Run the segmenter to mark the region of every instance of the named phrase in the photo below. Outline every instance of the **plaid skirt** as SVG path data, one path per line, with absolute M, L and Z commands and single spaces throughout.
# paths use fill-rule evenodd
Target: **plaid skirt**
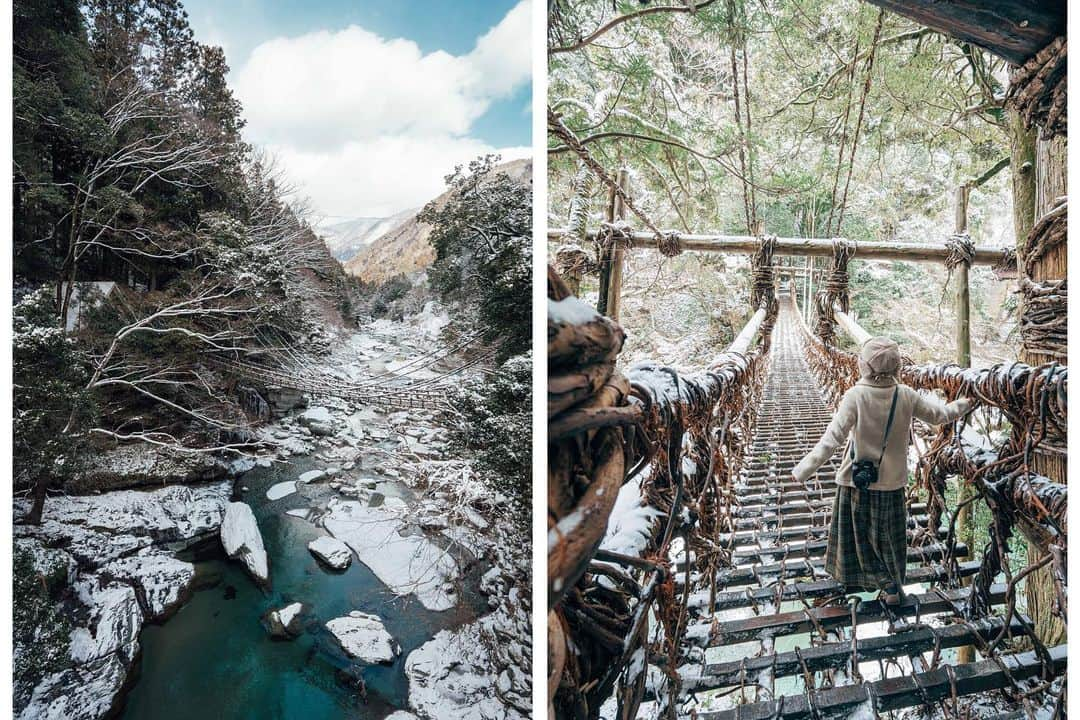
M 907 540 L 906 536 L 907 512 L 903 488 L 891 491 L 860 490 L 852 487 L 838 486 L 835 498 L 825 558 L 825 571 L 837 581 L 853 591 L 877 591 L 895 582 L 899 586 L 903 585 L 906 575 Z

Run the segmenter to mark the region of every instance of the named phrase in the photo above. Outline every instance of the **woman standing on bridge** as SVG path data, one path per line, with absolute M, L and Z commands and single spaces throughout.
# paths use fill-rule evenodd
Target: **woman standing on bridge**
M 825 559 L 825 570 L 849 592 L 880 591 L 889 605 L 902 602 L 907 560 L 905 487 L 908 479 L 907 455 L 910 442 L 909 428 L 913 417 L 935 426 L 956 420 L 970 410 L 973 401 L 964 397 L 946 405 L 899 382 L 901 362 L 898 343 L 884 337 L 874 337 L 864 343 L 858 362 L 861 379 L 845 393 L 828 427 L 816 445 L 791 471 L 796 480 L 804 482 L 846 442 L 846 448 L 836 478 L 837 486 Z

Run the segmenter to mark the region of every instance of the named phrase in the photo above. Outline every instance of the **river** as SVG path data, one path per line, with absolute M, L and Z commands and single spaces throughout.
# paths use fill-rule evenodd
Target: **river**
M 193 716 L 216 720 L 282 719 L 337 720 L 344 718 L 383 718 L 395 709 L 407 708 L 408 685 L 403 671 L 407 655 L 442 629 L 456 627 L 474 619 L 486 605 L 478 593 L 476 572 L 466 572 L 458 606 L 443 612 L 428 611 L 413 597 L 395 598 L 367 567 L 355 560 L 345 572 L 335 572 L 320 565 L 307 549 L 308 542 L 326 532 L 304 519 L 287 515 L 286 510 L 322 506 L 335 492 L 324 484 L 299 485 L 299 491 L 273 502 L 266 498 L 266 489 L 276 483 L 295 479 L 300 473 L 318 467 L 315 459 L 303 457 L 268 468 L 258 467 L 242 476 L 240 499 L 253 507 L 270 561 L 272 588 L 263 591 L 246 573 L 241 564 L 222 559 L 218 542 L 187 558 L 196 562 L 198 589 L 177 614 L 161 625 L 148 624 L 141 632 L 142 660 L 133 671 L 134 682 L 120 717 L 129 720 L 187 720 Z M 354 610 L 377 614 L 403 650 L 392 665 L 363 667 L 362 673 L 367 689 L 366 703 L 337 676 L 352 665 L 323 625 Z M 265 611 L 299 601 L 307 606 L 304 631 L 296 640 L 273 640 L 260 621 Z M 410 498 L 412 493 L 401 483 L 379 482 L 379 493 Z

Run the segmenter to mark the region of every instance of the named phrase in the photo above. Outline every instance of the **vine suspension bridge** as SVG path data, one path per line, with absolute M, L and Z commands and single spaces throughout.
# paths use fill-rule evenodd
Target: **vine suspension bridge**
M 966 697 L 996 689 L 1006 693 L 1001 718 L 1033 717 L 1036 706 L 1064 712 L 1066 645 L 1045 646 L 1018 602 L 1021 581 L 1049 567 L 1056 595 L 1053 615 L 1065 620 L 1066 487 L 1033 470 L 1036 458 L 1064 464 L 1067 368 L 1054 362 L 1035 367 L 1016 362 L 979 370 L 952 365 L 905 365 L 901 380 L 915 389 L 970 396 L 1011 425 L 1011 435 L 1000 447 L 970 446 L 961 420 L 934 431 L 913 423 L 921 454 L 908 495 L 908 586 L 919 586 L 897 607 L 845 594 L 822 570 L 837 464 L 826 464 L 807 485 L 793 482 L 790 470 L 820 437 L 840 396 L 858 379 L 856 357 L 836 347 L 838 331 L 862 342 L 869 336 L 848 313 L 847 262 L 855 255 L 942 262 L 964 274 L 972 264 L 995 265 L 1000 274 L 1012 274 L 1016 257 L 1001 249 L 974 250 L 965 235 L 915 249 L 882 243 L 694 236 L 698 251 L 753 251 L 751 301 L 757 310 L 730 347 L 705 370 L 689 373 L 647 362 L 622 371 L 616 366 L 624 335 L 617 322 L 584 306 L 571 291 L 588 271 L 600 273 L 600 306 L 619 308 L 619 272 L 612 269 L 633 246 L 676 255 L 679 237 L 635 233 L 616 221 L 587 236 L 595 242 L 600 261 L 582 264 L 579 246 L 562 247 L 560 273 L 549 267 L 549 696 L 558 717 L 597 717 L 601 703 L 614 695 L 620 718 L 634 718 L 642 701 L 658 701 L 662 715 L 731 720 L 850 717 L 863 707 L 867 717 L 921 705 L 952 719 L 972 716 Z M 602 546 L 617 498 L 630 491 L 656 515 L 636 553 L 614 552 Z M 978 498 L 986 502 L 993 517 L 989 543 L 979 553 L 960 539 L 960 518 Z M 826 247 L 833 261 L 815 297 L 810 291 L 811 277 L 796 267 L 776 265 L 775 255 L 822 255 Z M 1008 540 L 1016 531 L 1041 551 L 1042 559 L 1015 573 L 1008 564 Z M 946 507 L 946 480 L 954 476 L 968 489 L 957 507 Z M 723 710 L 697 703 L 706 690 L 735 697 Z M 817 318 L 812 330 L 799 307 L 797 279 Z
M 294 362 L 293 367 L 277 368 L 238 359 L 217 359 L 214 364 L 226 371 L 268 388 L 289 389 L 315 396 L 336 397 L 358 405 L 368 405 L 397 410 L 443 410 L 449 407 L 447 397 L 456 377 L 490 359 L 494 355 L 494 350 L 482 350 L 454 367 L 446 368 L 447 361 L 456 354 L 467 350 L 476 343 L 478 337 L 472 336 L 449 348 L 442 348 L 417 357 L 394 370 L 378 374 L 359 380 L 345 380 L 315 368 L 306 367 L 303 362 Z M 412 377 L 422 371 L 429 373 L 428 377 Z

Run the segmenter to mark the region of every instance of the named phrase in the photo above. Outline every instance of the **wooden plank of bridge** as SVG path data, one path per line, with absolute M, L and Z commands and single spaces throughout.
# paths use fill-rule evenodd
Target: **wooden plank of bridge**
M 717 587 L 727 587 L 751 584 L 762 580 L 773 581 L 807 577 L 816 578 L 824 575 L 824 560 L 820 558 L 799 558 L 794 560 L 740 567 L 729 567 L 718 569 L 716 576 Z M 680 572 L 675 579 L 677 586 L 684 583 L 684 575 Z M 914 573 L 920 568 L 910 568 L 908 577 L 915 577 Z
M 1035 652 L 1003 656 L 999 659 L 953 666 L 952 675 L 943 668 L 861 684 L 849 685 L 797 695 L 784 696 L 780 699 L 741 705 L 733 709 L 714 712 L 696 712 L 697 720 L 809 720 L 813 718 L 846 716 L 865 703 L 874 702 L 879 711 L 895 710 L 938 701 L 951 697 L 953 687 L 960 697 L 1011 686 L 1012 680 L 1021 681 L 1038 676 L 1043 670 L 1043 664 Z M 1056 674 L 1064 673 L 1067 665 L 1067 646 L 1061 645 L 1050 648 L 1050 671 Z
M 842 594 L 843 588 L 834 580 L 829 578 L 807 582 L 798 582 L 766 587 L 748 587 L 742 590 L 717 592 L 713 604 L 710 609 L 708 591 L 695 592 L 689 596 L 688 607 L 698 612 L 717 612 L 731 609 L 762 606 L 777 601 L 783 602 L 802 599 L 810 600 Z M 940 564 L 912 568 L 907 579 L 912 584 L 926 584 L 947 582 L 952 574 L 960 578 L 974 576 L 981 565 L 975 561 L 960 563 L 954 572 Z
M 692 692 L 738 685 L 745 677 L 755 677 L 763 671 L 769 671 L 777 678 L 801 674 L 804 665 L 811 672 L 845 668 L 850 666 L 852 655 L 852 642 L 845 641 L 804 648 L 798 653 L 791 651 L 733 661 L 706 664 L 700 674 L 683 678 L 684 691 Z M 922 626 L 902 633 L 858 639 L 855 645 L 857 662 L 873 661 L 932 651 L 936 648 L 949 649 L 979 641 L 988 641 L 1000 634 L 1005 625 L 1002 618 L 990 618 L 973 623 L 957 623 L 940 627 Z M 1024 626 L 1019 619 L 1013 618 L 1009 627 L 1009 636 L 1018 637 L 1024 634 Z
M 811 632 L 821 628 L 828 630 L 840 627 L 851 627 L 852 613 L 848 607 L 835 605 L 718 622 L 695 624 L 687 627 L 686 640 L 705 647 L 717 647 L 767 638 Z M 854 618 L 858 624 L 887 620 L 890 613 L 899 617 L 911 617 L 952 611 L 965 601 L 970 592 L 966 587 L 955 590 L 930 592 L 906 596 L 903 602 L 886 610 L 884 603 L 877 599 L 861 601 Z M 1006 598 L 1006 585 L 998 584 L 991 587 L 989 595 L 993 604 L 1003 603 Z

